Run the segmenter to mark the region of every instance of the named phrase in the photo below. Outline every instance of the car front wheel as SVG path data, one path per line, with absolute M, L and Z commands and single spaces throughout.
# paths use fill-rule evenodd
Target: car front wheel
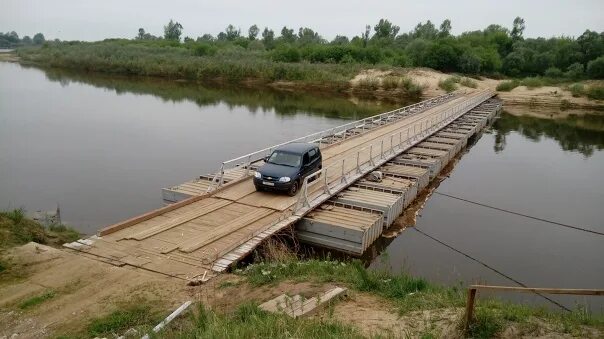
M 298 181 L 294 181 L 289 190 L 288 193 L 289 196 L 295 196 L 297 193 L 299 188 L 299 184 Z

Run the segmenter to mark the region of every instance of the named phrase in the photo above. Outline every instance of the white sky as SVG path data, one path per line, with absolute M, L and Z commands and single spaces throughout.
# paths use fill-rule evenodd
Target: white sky
M 164 26 L 172 17 L 184 26 L 184 36 L 196 37 L 206 33 L 215 35 L 231 23 L 246 33 L 249 26 L 256 23 L 262 30 L 266 25 L 278 33 L 284 25 L 295 28 L 306 26 L 318 31 L 324 38 L 331 39 L 338 34 L 350 36 L 359 35 L 366 24 L 375 25 L 380 18 L 386 18 L 401 27 L 401 32 L 411 31 L 418 22 L 430 20 L 438 27 L 444 18 L 452 20 L 453 33 L 482 29 L 491 24 L 498 24 L 510 28 L 514 18 L 521 15 L 526 21 L 525 37 L 578 36 L 586 29 L 604 31 L 604 0 L 482 0 L 457 0 L 453 1 L 419 0 L 344 1 L 312 0 L 282 1 L 266 0 L 238 1 L 172 0 L 168 1 L 134 0 L 2 0 L 0 7 L 0 31 L 5 32 L 14 30 L 21 36 L 43 32 L 48 39 L 77 40 L 98 40 L 110 37 L 134 38 L 140 26 L 153 35 L 162 35 Z

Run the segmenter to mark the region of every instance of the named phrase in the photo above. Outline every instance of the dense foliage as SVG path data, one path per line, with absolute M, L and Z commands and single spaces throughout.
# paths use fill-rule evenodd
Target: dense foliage
M 491 25 L 482 30 L 465 32 L 457 36 L 451 34 L 451 20 L 446 20 L 437 28 L 432 22 L 420 23 L 411 31 L 399 34 L 400 27 L 382 18 L 374 27 L 367 26 L 361 34 L 350 39 L 339 34 L 331 41 L 325 40 L 319 33 L 308 27 L 300 27 L 296 33 L 293 28 L 283 27 L 278 37 L 271 28 L 260 29 L 257 25 L 251 26 L 243 35 L 240 28 L 230 25 L 215 37 L 209 34 L 195 38 L 185 37 L 181 43 L 182 25 L 171 20 L 164 28 L 164 37 L 153 36 L 141 28 L 133 40 L 121 40 L 111 39 L 95 43 L 85 43 L 73 42 L 44 45 L 56 48 L 43 61 L 70 56 L 72 62 L 115 64 L 115 68 L 124 68 L 123 64 L 116 61 L 125 56 L 137 58 L 129 61 L 135 63 L 145 60 L 161 63 L 173 58 L 179 61 L 187 57 L 187 63 L 199 63 L 193 58 L 214 58 L 213 62 L 229 62 L 231 56 L 239 62 L 245 61 L 252 64 L 245 66 L 250 68 L 243 77 L 275 66 L 265 66 L 270 63 L 339 64 L 363 64 L 406 67 L 428 67 L 447 72 L 457 72 L 467 74 L 505 75 L 514 77 L 529 76 L 565 77 L 571 79 L 590 78 L 604 78 L 604 34 L 588 30 L 578 37 L 524 38 L 523 34 L 526 24 L 522 18 L 516 18 L 511 29 L 497 25 Z M 289 69 L 268 72 L 271 78 L 293 80 L 305 77 L 298 74 L 285 74 L 300 71 Z M 78 51 L 69 47 L 76 43 Z

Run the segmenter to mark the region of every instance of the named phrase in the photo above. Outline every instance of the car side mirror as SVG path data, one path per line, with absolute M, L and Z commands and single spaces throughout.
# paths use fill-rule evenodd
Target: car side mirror
M 268 162 L 269 156 L 267 156 L 263 158 L 264 162 Z

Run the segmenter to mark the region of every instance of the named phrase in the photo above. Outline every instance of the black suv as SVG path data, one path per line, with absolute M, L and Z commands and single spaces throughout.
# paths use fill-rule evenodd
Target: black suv
M 303 182 L 304 178 L 322 168 L 322 156 L 318 146 L 314 144 L 304 143 L 291 143 L 279 147 L 272 152 L 271 155 L 265 158 L 265 164 L 260 167 L 254 174 L 254 185 L 258 191 L 266 190 L 270 190 L 286 192 L 292 197 L 296 194 Z

